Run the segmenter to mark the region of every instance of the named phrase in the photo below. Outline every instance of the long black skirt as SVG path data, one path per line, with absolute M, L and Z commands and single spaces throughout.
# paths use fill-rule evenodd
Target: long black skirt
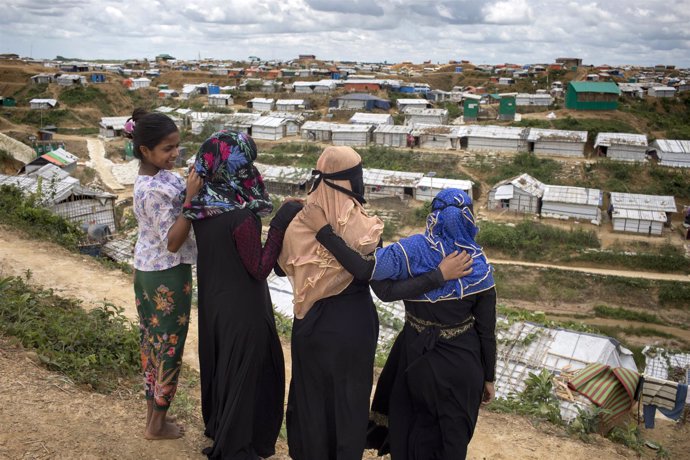
M 438 337 L 438 329 L 430 328 L 419 333 L 407 323 L 402 332 L 398 335 L 378 382 L 373 402 L 367 441 L 367 447 L 378 449 L 380 455 L 390 452 L 392 460 L 437 460 L 464 459 L 475 428 L 483 391 L 484 378 L 478 333 L 472 328 L 457 337 L 448 340 Z M 438 304 L 432 304 L 430 308 L 444 308 Z
M 378 320 L 368 285 L 351 285 L 344 293 L 317 302 L 302 320 L 294 320 L 292 335 L 292 379 L 290 385 L 286 417 L 290 457 L 296 460 L 360 460 L 364 452 L 371 391 L 373 380 L 373 368 L 378 332 Z

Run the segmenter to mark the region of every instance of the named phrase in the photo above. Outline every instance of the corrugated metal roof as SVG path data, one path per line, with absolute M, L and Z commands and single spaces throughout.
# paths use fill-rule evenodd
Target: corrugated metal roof
M 609 147 L 613 145 L 647 146 L 647 140 L 646 135 L 626 133 L 615 133 L 603 132 L 598 134 L 595 140 L 594 147 L 602 146 Z
M 666 214 L 662 212 L 654 211 L 648 211 L 632 209 L 617 209 L 612 212 L 612 218 L 621 218 L 660 222 L 666 223 L 667 219 Z
M 676 88 L 667 86 L 655 86 L 649 89 L 653 89 L 655 91 L 664 91 L 675 92 L 676 90 Z
M 552 129 L 530 128 L 527 136 L 527 140 L 532 142 L 543 141 L 579 142 L 586 143 L 588 134 L 587 131 L 581 131 L 559 130 Z
M 570 84 L 576 92 L 583 92 L 604 93 L 615 94 L 620 95 L 620 89 L 615 83 L 611 82 L 602 82 L 580 81 L 571 81 Z
M 393 120 L 391 115 L 387 114 L 365 113 L 357 112 L 349 119 L 350 123 L 358 123 L 382 125 L 388 124 L 392 124 Z
M 544 193 L 542 199 L 545 202 L 554 202 L 585 205 L 592 206 L 600 206 L 602 194 L 601 190 L 569 186 L 545 185 Z
M 223 99 L 228 100 L 232 98 L 232 95 L 228 94 L 209 94 L 208 97 L 210 99 Z
M 411 133 L 412 127 L 408 126 L 396 125 L 380 125 L 375 129 L 374 133 L 379 133 L 402 134 L 406 134 Z
M 690 140 L 676 140 L 658 139 L 653 142 L 653 145 L 656 145 L 659 150 L 666 153 L 677 153 L 690 154 Z
M 363 180 L 365 185 L 372 186 L 387 186 L 410 187 L 415 187 L 420 179 L 424 177 L 424 173 L 419 173 L 396 171 L 377 169 L 367 169 L 369 168 L 363 170 Z
M 617 192 L 610 192 L 611 204 L 615 210 L 626 209 L 671 212 L 677 212 L 677 209 L 674 196 L 664 196 L 654 195 L 636 194 Z

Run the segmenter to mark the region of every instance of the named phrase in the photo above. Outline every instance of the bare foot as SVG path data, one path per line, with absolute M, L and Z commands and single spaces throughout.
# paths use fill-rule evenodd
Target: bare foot
M 148 426 L 144 434 L 145 439 L 152 440 L 172 439 L 176 439 L 182 437 L 185 432 L 184 427 L 172 422 L 166 420 L 163 425 L 159 428 L 154 428 L 152 425 Z

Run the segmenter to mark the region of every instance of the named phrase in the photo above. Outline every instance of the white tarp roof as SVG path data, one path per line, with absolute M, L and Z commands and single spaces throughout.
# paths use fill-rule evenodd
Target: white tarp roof
M 372 127 L 372 125 L 364 124 L 347 124 L 333 123 L 330 130 L 334 133 L 339 132 L 368 132 Z
M 101 117 L 100 125 L 106 128 L 111 127 L 115 130 L 120 130 L 124 129 L 125 122 L 131 117 L 125 116 L 121 116 L 119 117 Z
M 252 126 L 256 126 L 269 127 L 275 128 L 285 124 L 287 119 L 280 117 L 265 116 L 259 118 L 252 123 Z
M 305 100 L 303 99 L 279 99 L 276 101 L 276 105 L 303 105 L 305 104 Z
M 392 117 L 388 114 L 366 113 L 357 112 L 351 117 L 349 121 L 350 123 L 367 124 L 383 125 L 384 124 L 392 124 Z
M 626 209 L 646 211 L 673 212 L 677 212 L 677 209 L 674 196 L 647 195 L 617 192 L 610 192 L 611 204 L 615 210 Z
M 576 142 L 586 143 L 587 139 L 587 131 L 581 131 L 559 130 L 552 129 L 530 128 L 526 139 L 531 142 L 544 141 Z
M 676 140 L 658 139 L 653 142 L 661 152 L 666 153 L 677 153 L 690 154 L 690 140 Z
M 274 101 L 274 99 L 256 97 L 248 101 L 248 102 L 255 103 L 261 103 L 272 104 Z
M 316 121 L 306 121 L 301 127 L 302 130 L 328 131 L 331 131 L 335 123 L 330 122 Z
M 647 146 L 647 139 L 646 135 L 623 133 L 614 133 L 602 132 L 597 135 L 594 145 L 595 148 L 599 146 L 609 147 L 613 145 Z
M 255 163 L 262 175 L 264 180 L 273 181 L 278 181 L 286 183 L 299 184 L 303 184 L 309 181 L 311 177 L 311 169 L 288 166 L 262 165 L 264 164 Z
M 618 218 L 648 221 L 667 223 L 667 217 L 664 212 L 654 211 L 648 211 L 633 209 L 615 209 L 612 213 L 612 218 Z
M 30 104 L 47 104 L 53 106 L 57 105 L 58 100 L 54 99 L 44 99 L 36 98 L 31 100 L 30 99 Z
M 419 173 L 366 168 L 363 171 L 363 181 L 365 185 L 372 186 L 415 187 L 420 180 L 424 177 L 424 173 Z
M 458 135 L 461 137 L 475 137 L 501 139 L 521 139 L 525 137 L 526 128 L 512 127 L 489 125 L 467 125 L 459 127 Z
M 407 125 L 380 125 L 375 129 L 374 133 L 379 133 L 400 134 L 408 134 L 412 132 L 412 127 Z
M 506 199 L 512 199 L 514 195 L 514 188 L 512 184 L 507 184 L 499 186 L 496 190 L 495 195 L 495 199 L 503 200 Z
M 419 181 L 417 185 L 418 188 L 423 187 L 429 188 L 433 186 L 434 189 L 438 189 L 455 188 L 460 189 L 465 191 L 472 190 L 473 182 L 468 180 L 452 179 L 441 178 L 435 177 L 431 177 L 423 176 Z
M 624 348 L 615 340 L 609 337 L 560 329 L 554 329 L 527 322 L 515 322 L 509 326 L 504 319 L 499 318 L 497 332 L 496 396 L 505 397 L 512 393 L 518 393 L 525 389 L 525 381 L 530 373 L 539 373 L 543 368 L 557 375 L 564 370 L 572 371 L 581 369 L 591 363 L 600 363 L 616 367 L 623 367 L 637 371 L 632 352 Z M 561 400 L 561 414 L 567 421 L 578 415 L 575 407 L 581 404 Z
M 594 206 L 598 206 L 601 204 L 602 192 L 598 189 L 594 189 L 570 186 L 545 185 L 545 189 L 542 199 L 545 202 L 554 202 Z

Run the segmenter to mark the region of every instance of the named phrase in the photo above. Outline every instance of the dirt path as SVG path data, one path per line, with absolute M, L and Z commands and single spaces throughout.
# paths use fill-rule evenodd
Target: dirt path
M 498 265 L 514 265 L 530 267 L 549 268 L 559 270 L 581 272 L 609 276 L 614 276 L 630 278 L 638 278 L 654 280 L 679 281 L 684 282 L 690 282 L 690 275 L 659 273 L 638 271 L 611 269 L 603 269 L 588 267 L 577 267 L 528 262 L 496 259 L 490 259 L 490 263 Z
M 113 163 L 109 160 L 105 158 L 105 148 L 102 140 L 95 138 L 87 138 L 87 144 L 90 160 L 90 166 L 96 170 L 104 184 L 113 191 L 120 191 L 125 189 L 116 179 L 112 173 L 111 168 Z

